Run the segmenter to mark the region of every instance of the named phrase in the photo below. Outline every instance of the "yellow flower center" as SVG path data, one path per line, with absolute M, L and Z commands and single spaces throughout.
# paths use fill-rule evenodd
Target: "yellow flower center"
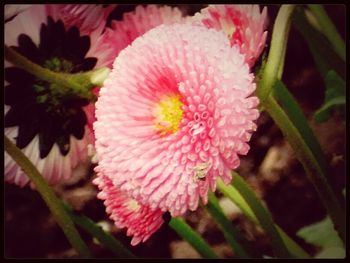
M 160 131 L 161 135 L 165 135 L 170 133 L 174 133 L 179 130 L 179 125 L 183 115 L 182 104 L 181 100 L 179 95 L 170 95 L 172 96 L 167 96 L 160 100 L 160 102 L 155 106 L 153 114 L 155 118 L 155 126 L 156 130 Z

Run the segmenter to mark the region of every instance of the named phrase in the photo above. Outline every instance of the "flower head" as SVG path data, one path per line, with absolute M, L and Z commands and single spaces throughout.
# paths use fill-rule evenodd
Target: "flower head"
M 217 177 L 221 177 L 227 184 L 231 179 L 230 170 L 239 167 L 239 155 L 247 154 L 249 147 L 247 143 L 256 127 L 254 122 L 259 115 L 256 107 L 259 100 L 255 97 L 249 97 L 255 89 L 254 79 L 244 58 L 236 46 L 231 47 L 230 42 L 222 32 L 200 26 L 175 24 L 156 27 L 137 39 L 120 53 L 114 62 L 112 71 L 100 91 L 100 96 L 96 104 L 96 121 L 94 125 L 96 140 L 96 148 L 99 162 L 98 166 L 114 185 L 141 204 L 164 211 L 170 211 L 173 217 L 182 214 L 188 209 L 196 210 L 200 196 L 206 204 L 208 188 L 215 190 Z
M 75 95 L 58 92 L 59 94 L 53 93 L 52 83 L 44 81 L 5 61 L 5 133 L 25 154 L 34 164 L 51 185 L 71 177 L 73 168 L 88 157 L 88 145 L 93 143 L 92 124 L 94 111 L 94 107 L 88 100 Z M 111 11 L 111 7 L 105 8 L 89 5 L 34 5 L 21 12 L 13 19 L 5 24 L 5 44 L 12 47 L 19 53 L 35 63 L 52 71 L 67 73 L 76 73 L 91 70 L 98 64 L 105 64 L 98 52 L 94 53 L 97 38 L 102 32 L 107 14 Z M 6 152 L 5 155 L 5 181 L 24 187 L 30 180 Z M 59 90 L 60 86 L 54 89 Z
M 133 40 L 142 35 L 149 30 L 161 24 L 171 24 L 185 21 L 179 8 L 166 6 L 161 7 L 154 5 L 148 5 L 145 7 L 138 5 L 135 10 L 124 14 L 121 21 L 112 20 L 111 24 L 111 28 L 107 28 L 103 35 L 103 43 L 107 44 L 109 49 L 113 51 L 113 55 L 111 61 L 110 59 L 109 64 L 113 63 L 114 59 L 119 53 L 119 52 L 132 43 Z
M 125 193 L 114 186 L 111 180 L 98 171 L 99 175 L 94 181 L 101 191 L 98 193 L 98 198 L 103 200 L 106 207 L 106 210 L 110 217 L 118 228 L 122 228 L 127 227 L 127 236 L 133 236 L 131 243 L 132 245 L 136 245 L 141 242 L 145 242 L 150 236 L 160 228 L 163 222 L 162 215 L 163 213 L 158 209 L 152 210 L 147 206 L 142 205 L 135 200 L 131 198 Z
M 267 23 L 267 10 L 265 6 L 261 14 L 258 5 L 209 5 L 209 7 L 203 9 L 193 17 L 194 24 L 198 25 L 202 24 L 206 27 L 224 31 L 228 38 L 230 39 L 231 45 L 238 45 L 240 52 L 246 56 L 246 61 L 251 68 L 257 59 L 258 59 L 264 47 L 267 33 L 265 30 Z

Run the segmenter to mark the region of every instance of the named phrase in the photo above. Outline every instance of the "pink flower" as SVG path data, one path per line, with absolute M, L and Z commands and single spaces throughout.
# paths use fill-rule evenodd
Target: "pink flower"
M 56 98 L 50 93 L 49 84 L 20 69 L 5 60 L 5 133 L 24 153 L 34 164 L 51 185 L 72 178 L 73 170 L 81 163 L 87 161 L 89 156 L 88 145 L 93 144 L 94 140 L 92 125 L 94 110 L 94 105 L 81 98 L 72 96 Z M 104 58 L 97 50 L 96 46 L 106 22 L 106 17 L 112 10 L 113 6 L 105 8 L 93 5 L 33 5 L 23 9 L 19 7 L 17 9 L 23 10 L 16 17 L 5 24 L 5 44 L 14 48 L 20 53 L 35 63 L 54 71 L 71 73 L 82 72 L 93 69 L 99 65 L 105 65 L 108 58 Z M 29 179 L 6 152 L 5 154 L 5 181 L 23 186 L 29 183 Z
M 259 100 L 255 97 L 249 97 L 255 89 L 254 78 L 237 46 L 231 47 L 230 42 L 222 32 L 200 26 L 175 24 L 170 26 L 162 25 L 145 33 L 122 51 L 114 62 L 112 70 L 100 91 L 100 96 L 96 104 L 96 116 L 97 120 L 94 124 L 99 169 L 103 171 L 103 175 L 109 178 L 115 186 L 141 204 L 149 206 L 151 210 L 158 209 L 170 212 L 172 216 L 182 215 L 187 209 L 196 210 L 200 196 L 206 204 L 208 188 L 215 190 L 217 177 L 221 177 L 225 183 L 231 182 L 231 169 L 238 168 L 240 161 L 238 156 L 247 154 L 249 147 L 247 143 L 256 127 L 255 121 L 260 113 L 256 108 Z
M 198 25 L 202 24 L 209 28 L 214 28 L 218 30 L 223 30 L 230 40 L 232 45 L 238 45 L 241 53 L 246 56 L 246 61 L 251 68 L 255 63 L 264 48 L 267 34 L 265 30 L 267 23 L 267 11 L 266 6 L 260 14 L 259 5 L 209 5 L 209 7 L 203 9 L 193 17 L 194 24 Z
M 118 228 L 122 228 L 127 227 L 127 236 L 133 236 L 131 243 L 134 246 L 141 242 L 145 242 L 150 236 L 160 228 L 163 222 L 162 213 L 159 209 L 151 210 L 148 206 L 142 205 L 135 200 L 129 197 L 122 191 L 115 187 L 110 179 L 99 172 L 99 176 L 93 181 L 101 190 L 98 195 L 98 198 L 103 200 L 106 207 L 106 210 L 110 217 Z
M 121 21 L 112 20 L 111 27 L 113 28 L 107 28 L 103 35 L 101 42 L 107 44 L 110 50 L 113 50 L 113 56 L 110 56 L 109 64 L 113 64 L 114 58 L 118 56 L 119 52 L 132 43 L 133 40 L 142 35 L 149 30 L 161 24 L 170 24 L 184 22 L 181 11 L 177 8 L 173 8 L 168 6 L 164 6 L 160 7 L 155 5 L 148 5 L 145 7 L 138 5 L 135 10 L 136 11 L 125 13 Z
M 12 18 L 22 12 L 29 8 L 32 5 L 22 5 L 9 4 L 5 5 L 5 14 L 4 19 L 5 21 Z

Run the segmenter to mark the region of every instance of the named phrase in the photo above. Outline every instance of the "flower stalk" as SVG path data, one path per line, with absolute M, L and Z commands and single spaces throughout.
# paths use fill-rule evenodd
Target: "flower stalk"
M 310 18 L 311 15 L 316 21 L 316 19 L 312 12 L 308 9 L 304 9 L 298 8 L 293 16 L 293 26 L 302 34 L 308 45 L 310 51 L 312 55 L 317 67 L 323 78 L 325 78 L 327 74 L 330 70 L 335 70 L 341 77 L 345 79 L 346 75 L 346 68 L 345 61 L 341 59 L 330 42 L 322 32 L 315 26 Z
M 94 237 L 98 239 L 98 241 L 112 252 L 117 256 L 121 258 L 136 258 L 136 256 L 125 247 L 121 242 L 116 239 L 110 234 L 106 232 L 98 225 L 89 218 L 85 216 L 76 215 L 73 210 L 68 204 L 62 203 L 66 211 L 74 223 L 83 229 Z
M 327 38 L 332 45 L 336 53 L 341 57 L 343 61 L 346 61 L 346 49 L 345 44 L 342 38 L 338 32 L 335 26 L 327 14 L 323 6 L 318 4 L 309 4 L 308 7 L 312 13 L 315 17 L 317 21 L 320 26 L 321 30 Z
M 243 197 L 237 189 L 237 185 L 225 185 L 222 180 L 217 180 L 217 186 L 220 192 L 221 192 L 239 207 L 245 216 L 255 223 L 260 223 L 245 199 Z M 277 225 L 275 223 L 275 226 L 278 232 L 290 253 L 295 257 L 300 258 L 310 258 L 310 256 L 293 240 Z M 248 187 L 245 191 L 250 191 L 251 196 L 254 194 L 253 190 Z M 239 174 L 232 172 L 236 177 Z
M 206 209 L 216 221 L 223 233 L 225 238 L 232 248 L 236 257 L 239 258 L 251 258 L 248 252 L 249 247 L 247 242 L 239 231 L 234 228 L 231 222 L 227 218 L 223 212 L 217 199 L 215 196 L 215 194 L 209 191 L 208 195 L 208 203 L 205 207 Z
M 298 158 L 304 167 L 309 179 L 314 186 L 323 204 L 327 210 L 333 222 L 335 227 L 343 241 L 345 240 L 345 215 L 342 208 L 327 181 L 325 172 L 308 145 L 305 141 L 297 128 L 283 109 L 278 104 L 272 96 L 270 95 L 264 104 L 266 110 L 278 126 L 295 151 Z
M 335 195 L 329 185 L 326 178 L 326 173 L 321 156 L 316 150 L 315 143 L 316 139 L 308 140 L 302 132 L 304 128 L 301 126 L 306 124 L 298 124 L 282 109 L 273 97 L 272 91 L 276 84 L 276 81 L 280 78 L 279 69 L 283 60 L 283 46 L 286 45 L 286 40 L 288 32 L 282 31 L 288 29 L 292 12 L 295 6 L 282 6 L 278 14 L 276 19 L 272 36 L 271 46 L 267 62 L 264 68 L 261 81 L 258 84 L 257 94 L 261 102 L 261 106 L 267 111 L 280 129 L 293 148 L 299 160 L 302 164 L 310 180 L 316 189 L 323 204 L 326 208 L 333 222 L 343 241 L 345 240 L 345 216 L 339 203 Z M 309 127 L 307 131 L 311 130 Z
M 12 157 L 23 170 L 31 180 L 31 181 L 35 186 L 37 190 L 51 211 L 54 217 L 59 225 L 62 229 L 68 240 L 76 251 L 84 258 L 90 258 L 91 256 L 87 246 L 81 238 L 78 232 L 73 223 L 68 215 L 65 211 L 60 200 L 56 196 L 51 188 L 50 188 L 37 169 L 15 144 L 12 143 L 9 138 L 5 134 L 5 149 L 8 154 Z
M 259 84 L 260 86 L 256 92 L 261 102 L 262 102 L 267 98 L 271 91 L 271 89 L 278 76 L 281 76 L 283 67 L 284 60 L 284 56 L 287 44 L 289 30 L 293 11 L 294 11 L 295 5 L 282 5 L 279 11 L 274 24 L 272 36 L 271 45 L 266 65 L 265 65 L 261 80 Z
M 25 57 L 20 54 L 12 48 L 5 45 L 5 59 L 13 64 L 17 67 L 22 69 L 26 71 L 40 79 L 58 85 L 50 85 L 50 88 L 55 90 L 56 93 L 69 93 L 76 94 L 91 101 L 94 101 L 94 96 L 90 91 L 93 87 L 102 85 L 103 81 L 107 76 L 109 72 L 109 68 L 102 68 L 89 72 L 72 74 L 55 72 L 34 63 Z
M 271 241 L 272 248 L 276 256 L 280 258 L 290 258 L 293 256 L 289 252 L 286 246 L 278 232 L 273 222 L 272 216 L 270 214 L 267 210 L 262 204 L 256 196 L 254 192 L 250 190 L 248 186 L 241 177 L 236 174 L 233 179 L 233 183 L 236 187 L 237 190 L 240 194 L 246 201 L 248 205 L 253 212 L 263 228 L 269 236 Z
M 169 223 L 170 227 L 174 229 L 182 238 L 192 245 L 193 249 L 194 247 L 198 253 L 205 258 L 218 259 L 219 257 L 211 248 L 202 237 L 191 228 L 183 219 L 178 217 L 179 218 L 172 218 L 170 222 Z

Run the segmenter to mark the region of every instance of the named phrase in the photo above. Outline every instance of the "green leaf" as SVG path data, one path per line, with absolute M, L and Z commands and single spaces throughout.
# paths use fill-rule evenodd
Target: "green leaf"
M 316 64 L 322 76 L 325 77 L 330 69 L 334 69 L 343 79 L 346 75 L 346 65 L 344 61 L 337 55 L 332 46 L 323 34 L 314 28 L 309 22 L 306 17 L 304 10 L 298 9 L 294 14 L 293 24 L 295 25 L 298 31 L 302 34 L 306 41 L 308 45 L 313 57 Z
M 321 221 L 311 225 L 301 228 L 297 233 L 298 236 L 304 239 L 307 243 L 324 248 L 333 247 L 342 247 L 342 242 L 334 228 L 333 224 L 329 217 L 328 216 L 323 220 Z
M 321 122 L 325 121 L 329 119 L 331 110 L 335 107 L 339 107 L 345 114 L 346 92 L 345 82 L 335 71 L 331 70 L 327 74 L 325 78 L 326 87 L 325 100 L 323 105 L 317 111 L 314 116 L 316 121 Z
M 308 243 L 322 248 L 322 251 L 315 256 L 318 258 L 342 258 L 345 256 L 345 252 L 342 241 L 335 230 L 334 231 L 334 226 L 332 222 L 328 216 L 324 220 L 308 226 L 302 228 L 297 232 L 297 236 L 301 237 Z
M 91 256 L 90 252 L 87 246 L 83 240 L 80 236 L 71 219 L 64 209 L 64 208 L 60 200 L 55 194 L 51 187 L 47 183 L 36 167 L 33 164 L 21 150 L 17 148 L 15 144 L 5 135 L 4 141 L 5 143 L 5 150 L 13 159 L 26 174 L 30 179 L 50 210 L 52 214 L 56 221 L 63 231 L 66 236 L 68 240 L 76 251 L 84 258 L 90 258 Z
M 345 62 L 346 59 L 346 47 L 344 41 L 338 32 L 334 24 L 328 15 L 326 11 L 322 5 L 312 4 L 307 5 L 317 20 L 323 33 L 327 38 L 332 45 L 335 51 Z
M 276 84 L 274 88 L 274 94 L 280 102 L 281 107 L 271 95 L 264 101 L 262 103 L 265 109 L 269 114 L 281 130 L 293 148 L 299 160 L 304 167 L 309 179 L 312 183 L 317 191 L 320 198 L 332 219 L 343 240 L 345 240 L 345 214 L 342 200 L 338 200 L 328 181 L 327 174 L 327 168 L 328 164 L 324 161 L 324 157 L 319 145 L 312 132 L 304 115 L 296 101 L 285 87 L 282 82 L 276 80 Z
M 135 258 L 136 256 L 125 247 L 121 242 L 116 239 L 110 234 L 106 232 L 98 225 L 88 217 L 75 214 L 72 208 L 67 204 L 62 202 L 63 205 L 66 211 L 71 218 L 73 222 L 97 239 L 101 244 L 110 250 L 114 254 L 118 257 L 123 258 Z
M 313 132 L 308 123 L 308 121 L 296 100 L 295 100 L 282 81 L 277 80 L 275 84 L 273 89 L 274 95 L 282 106 L 288 116 L 293 124 L 298 130 L 301 136 L 305 143 L 310 149 L 312 153 L 317 160 L 318 164 L 325 173 L 327 169 L 325 158 L 321 148 Z
M 232 172 L 234 176 L 232 182 L 233 185 L 245 200 L 250 208 L 253 212 L 263 228 L 270 238 L 271 242 L 271 245 L 275 255 L 280 258 L 292 258 L 293 256 L 288 250 L 284 242 L 273 221 L 272 217 L 267 208 L 265 208 L 261 201 L 258 198 L 253 191 L 251 191 L 249 187 L 243 179 L 236 172 Z
M 254 213 L 251 209 L 246 201 L 236 188 L 231 185 L 225 185 L 221 179 L 217 179 L 217 186 L 220 191 L 241 209 L 243 213 L 247 218 L 253 222 L 258 224 L 259 222 Z M 275 224 L 276 228 L 287 247 L 289 251 L 294 257 L 301 258 L 310 258 L 310 256 L 293 240 L 277 225 Z M 253 189 L 248 188 L 252 193 Z
M 239 231 L 233 226 L 231 221 L 226 217 L 221 208 L 218 200 L 213 192 L 209 191 L 208 196 L 208 203 L 205 207 L 206 209 L 211 215 L 215 220 L 219 227 L 223 233 L 225 238 L 232 248 L 235 254 L 239 258 L 250 258 L 253 256 L 249 256 L 248 251 L 255 257 L 257 257 L 254 252 L 250 247 L 248 241 L 244 238 L 243 234 Z
M 177 218 L 172 218 L 169 223 L 170 227 L 177 232 L 177 234 L 190 244 L 201 256 L 205 258 L 218 259 L 219 257 L 212 249 L 204 239 L 196 232 L 180 217 L 175 217 Z
M 336 247 L 331 247 L 322 251 L 315 256 L 315 258 L 345 258 L 346 255 L 345 250 L 344 248 Z

